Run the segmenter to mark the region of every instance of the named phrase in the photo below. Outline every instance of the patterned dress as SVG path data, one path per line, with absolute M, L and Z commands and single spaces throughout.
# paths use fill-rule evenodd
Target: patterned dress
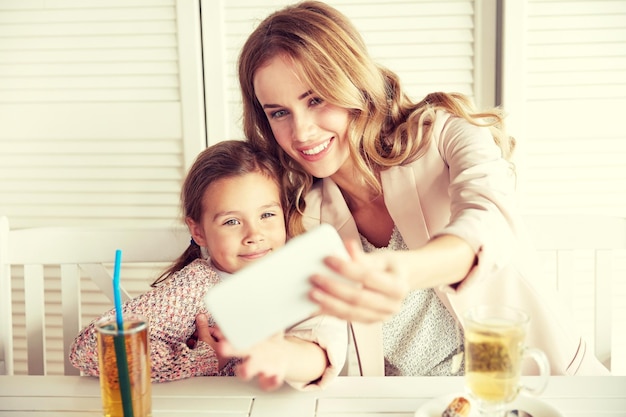
M 209 320 L 209 326 L 216 325 L 203 300 L 208 290 L 223 279 L 229 279 L 230 274 L 218 271 L 207 260 L 197 259 L 175 274 L 159 286 L 124 303 L 122 307 L 124 315 L 132 313 L 144 316 L 149 322 L 149 339 L 151 355 L 151 376 L 153 382 L 163 382 L 198 376 L 234 376 L 234 367 L 240 360 L 235 358 L 230 361 L 220 371 L 216 354 L 208 343 L 198 341 L 194 348 L 189 348 L 186 343 L 195 331 L 195 317 L 200 313 L 206 313 Z M 344 365 L 346 355 L 347 335 L 347 326 L 345 321 L 329 316 L 316 316 L 302 322 L 287 330 L 286 335 L 315 343 L 325 350 L 328 362 L 326 369 L 318 380 L 306 382 L 284 381 L 298 390 L 313 390 L 322 388 L 335 378 Z M 87 375 L 98 376 L 97 333 L 94 325 L 99 318 L 93 321 L 77 335 L 71 347 L 70 356 L 71 364 Z M 116 315 L 113 308 L 101 317 L 112 318 Z
M 463 351 L 463 334 L 461 329 L 432 289 L 422 289 L 411 292 L 404 301 L 402 309 L 388 321 L 383 323 L 382 334 L 386 376 L 437 376 L 460 375 L 464 374 L 464 364 L 453 368 L 453 357 Z M 395 225 L 388 246 L 383 248 L 377 248 L 368 241 L 365 237 L 361 236 L 361 242 L 366 253 L 379 250 L 408 250 L 406 245 L 398 229 Z
M 220 372 L 216 352 L 206 343 L 199 340 L 194 349 L 189 348 L 186 343 L 195 330 L 195 318 L 198 313 L 205 313 L 209 318 L 209 326 L 215 325 L 205 306 L 204 297 L 208 289 L 220 281 L 220 277 L 207 260 L 197 259 L 176 273 L 161 285 L 126 302 L 122 307 L 123 314 L 139 314 L 149 321 L 149 339 L 151 355 L 151 376 L 153 382 L 162 382 L 198 376 L 234 375 L 233 366 L 236 360 L 231 360 Z M 97 332 L 95 326 L 98 317 L 79 333 L 71 346 L 70 360 L 73 365 L 87 375 L 98 376 Z M 115 318 L 115 309 L 105 313 L 102 317 Z

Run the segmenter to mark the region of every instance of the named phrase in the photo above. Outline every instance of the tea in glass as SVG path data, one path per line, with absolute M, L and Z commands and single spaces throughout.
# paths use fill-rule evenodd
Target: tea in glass
M 479 412 L 481 416 L 505 416 L 507 405 L 516 399 L 519 392 L 523 390 L 533 395 L 539 395 L 544 390 L 550 373 L 549 363 L 545 354 L 539 349 L 527 347 L 525 343 L 526 332 L 530 318 L 524 311 L 502 306 L 483 306 L 472 307 L 464 316 L 465 347 L 465 384 L 470 394 L 478 404 Z M 531 358 L 537 363 L 541 377 L 537 386 L 532 388 L 521 384 L 520 379 L 522 363 L 525 358 Z
M 118 354 L 120 347 L 124 348 L 128 372 L 128 379 L 134 417 L 151 417 L 151 373 L 150 352 L 148 342 L 148 324 L 146 320 L 138 316 L 129 315 L 123 319 L 124 328 L 121 332 L 114 318 L 101 320 L 96 325 L 98 333 L 98 349 L 101 392 L 103 407 L 103 416 L 108 417 L 124 417 L 124 406 L 122 399 L 118 369 Z M 118 345 L 116 352 L 116 337 Z M 123 361 L 119 363 L 123 366 Z

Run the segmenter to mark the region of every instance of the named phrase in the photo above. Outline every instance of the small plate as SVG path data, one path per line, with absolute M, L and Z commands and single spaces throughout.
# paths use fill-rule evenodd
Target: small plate
M 540 399 L 523 395 L 519 395 L 517 399 L 510 405 L 510 409 L 518 409 L 523 410 L 537 417 L 564 417 L 563 414 L 551 405 Z M 440 417 L 445 409 L 452 401 L 456 397 L 464 397 L 470 399 L 465 393 L 457 393 L 434 398 L 421 406 L 414 415 L 414 417 Z M 470 398 L 471 408 L 469 417 L 479 417 L 474 403 Z

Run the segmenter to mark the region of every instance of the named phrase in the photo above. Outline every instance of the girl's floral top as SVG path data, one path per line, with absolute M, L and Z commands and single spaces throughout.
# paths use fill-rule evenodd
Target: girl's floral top
M 187 341 L 195 331 L 195 317 L 200 313 L 206 313 L 211 327 L 215 324 L 203 301 L 207 291 L 221 280 L 220 275 L 226 275 L 216 271 L 207 260 L 197 259 L 175 274 L 159 286 L 124 303 L 122 307 L 123 314 L 136 314 L 145 317 L 149 323 L 149 343 L 151 354 L 151 377 L 153 382 L 164 382 L 198 376 L 232 376 L 238 359 L 232 359 L 220 372 L 216 353 L 207 342 L 198 341 L 193 349 L 187 346 Z M 288 330 L 287 334 L 317 343 L 326 351 L 329 363 L 322 377 L 317 381 L 307 384 L 289 383 L 300 390 L 309 387 L 321 387 L 336 376 L 344 365 L 347 342 L 346 322 L 331 317 L 321 316 L 307 320 Z M 97 331 L 94 324 L 102 318 L 115 318 L 115 310 L 111 309 L 102 316 L 94 320 L 76 336 L 70 351 L 70 362 L 86 375 L 98 376 Z

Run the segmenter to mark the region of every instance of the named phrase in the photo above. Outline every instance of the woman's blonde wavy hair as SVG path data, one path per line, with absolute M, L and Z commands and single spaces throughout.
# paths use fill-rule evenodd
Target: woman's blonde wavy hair
M 277 55 L 292 61 L 302 82 L 310 86 L 315 95 L 332 104 L 349 110 L 351 117 L 348 128 L 350 155 L 364 184 L 376 192 L 382 193 L 378 173 L 386 168 L 407 163 L 419 158 L 430 138 L 430 129 L 438 109 L 442 109 L 475 125 L 489 127 L 505 158 L 510 159 L 516 142 L 505 134 L 501 109 L 496 108 L 478 113 L 467 98 L 461 94 L 436 92 L 428 95 L 418 103 L 413 102 L 403 91 L 398 76 L 391 71 L 376 64 L 370 57 L 362 37 L 346 16 L 323 2 L 305 1 L 276 11 L 261 22 L 248 38 L 239 56 L 238 69 L 243 105 L 243 126 L 245 137 L 256 146 L 276 156 L 286 169 L 282 183 L 286 188 L 288 204 L 285 208 L 288 221 L 289 234 L 293 236 L 303 231 L 301 221 L 305 206 L 304 197 L 316 180 L 282 150 L 275 139 L 264 111 L 257 99 L 254 88 L 254 78 L 256 71 Z

